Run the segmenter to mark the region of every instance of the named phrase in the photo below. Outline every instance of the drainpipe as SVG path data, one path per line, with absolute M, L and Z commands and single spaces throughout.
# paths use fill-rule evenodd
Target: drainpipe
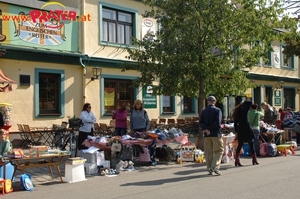
M 82 59 L 84 58 L 80 57 L 79 60 L 80 63 L 83 68 L 83 73 L 82 86 L 83 102 L 84 105 L 86 102 L 86 90 L 85 85 L 86 81 L 85 83 L 86 77 L 86 65 L 84 64 Z
M 83 99 L 83 104 L 87 103 L 86 102 L 86 87 L 85 89 L 86 81 L 86 66 L 83 62 L 82 57 L 80 57 L 80 64 L 82 65 L 83 69 L 82 89 Z M 86 53 L 85 42 L 86 41 L 85 36 L 85 22 L 80 22 L 81 30 L 81 50 L 82 52 L 80 53 L 84 54 Z M 81 16 L 85 14 L 85 0 L 81 0 L 81 10 L 80 12 Z
M 82 41 L 81 45 L 82 53 L 84 54 L 86 53 L 86 49 L 85 47 L 86 43 L 85 32 L 85 23 L 87 22 L 80 22 L 81 28 L 81 41 Z M 85 15 L 85 0 L 82 0 L 81 7 L 81 15 Z

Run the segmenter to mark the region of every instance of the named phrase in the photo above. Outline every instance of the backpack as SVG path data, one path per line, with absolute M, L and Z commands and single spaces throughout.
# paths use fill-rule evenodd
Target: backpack
M 125 160 L 132 160 L 133 158 L 133 147 L 130 145 L 124 145 L 126 146 L 122 147 L 120 158 L 120 159 L 124 161 Z
M 261 143 L 260 146 L 259 152 L 260 156 L 266 157 L 268 154 L 268 143 Z
M 23 189 L 28 191 L 32 191 L 34 187 L 32 182 L 31 177 L 29 174 L 22 174 L 20 177 L 21 187 L 22 185 Z
M 273 157 L 277 156 L 277 148 L 276 144 L 272 143 L 268 143 L 267 150 L 268 155 L 269 157 Z
M 277 120 L 278 116 L 278 112 L 275 107 L 271 107 L 273 108 L 272 115 L 274 120 Z
M 143 147 L 143 152 L 139 153 L 139 161 L 146 162 L 150 162 L 151 161 L 150 157 L 150 153 L 148 147 L 144 146 L 146 147 Z

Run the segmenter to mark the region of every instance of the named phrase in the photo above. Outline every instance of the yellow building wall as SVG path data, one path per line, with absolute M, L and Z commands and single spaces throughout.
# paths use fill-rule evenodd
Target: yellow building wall
M 13 131 L 17 130 L 17 124 L 29 124 L 30 126 L 41 127 L 52 126 L 52 124 L 58 124 L 60 125 L 62 121 L 68 121 L 68 116 L 72 117 L 74 115 L 79 116 L 80 112 L 82 108 L 83 99 L 82 90 L 82 67 L 80 66 L 69 65 L 38 62 L 34 62 L 15 60 L 4 59 L 0 59 L 0 63 L 2 71 L 10 78 L 17 82 L 13 84 L 13 91 L 5 93 L 0 91 L 0 103 L 4 102 L 12 104 L 12 115 L 13 125 L 11 129 Z M 34 95 L 34 84 L 35 80 L 34 73 L 35 68 L 41 68 L 57 70 L 65 70 L 65 83 L 64 81 L 65 89 L 65 116 L 62 118 L 50 118 L 46 117 L 36 118 L 34 112 L 35 108 Z M 19 86 L 19 74 L 26 75 L 30 75 L 30 86 Z
M 125 48 L 120 47 L 120 48 L 113 47 L 109 46 L 104 46 L 100 45 L 100 35 L 99 31 L 102 31 L 99 27 L 99 23 L 100 23 L 99 19 L 100 15 L 99 5 L 99 1 L 85 1 L 85 15 L 90 13 L 92 21 L 84 23 L 85 31 L 85 49 L 84 53 L 94 57 L 100 57 L 104 58 L 122 60 L 126 60 L 125 57 L 127 54 Z M 142 16 L 145 12 L 145 10 L 150 10 L 143 3 L 130 0 L 123 1 L 117 0 L 109 0 L 105 1 L 100 1 L 114 5 L 118 5 L 118 6 L 136 10 L 138 11 L 138 17 L 136 26 L 138 34 L 137 37 L 141 39 L 141 34 Z

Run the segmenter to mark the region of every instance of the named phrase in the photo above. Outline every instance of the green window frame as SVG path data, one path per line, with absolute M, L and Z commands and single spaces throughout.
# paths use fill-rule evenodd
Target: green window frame
M 196 99 L 194 98 L 189 97 L 185 96 L 182 96 L 181 99 L 181 109 L 183 114 L 196 113 Z
M 132 37 L 136 38 L 138 34 L 137 30 L 138 18 L 138 11 L 134 9 L 129 8 L 116 5 L 103 2 L 99 2 L 99 27 L 100 41 L 100 45 L 106 45 L 118 47 L 122 47 L 131 46 L 131 37 Z M 115 24 L 116 26 L 115 32 L 116 36 L 116 42 L 110 42 L 105 40 L 105 35 L 103 34 L 104 28 L 104 24 L 107 23 Z M 127 27 L 131 26 L 130 27 L 132 28 L 130 40 L 130 43 L 126 42 L 118 43 L 118 38 L 126 37 L 122 34 L 118 34 L 118 28 L 121 28 L 122 26 Z M 114 12 L 117 14 L 115 19 L 108 19 L 104 18 L 103 11 L 105 9 Z M 120 13 L 126 15 L 131 15 L 131 22 L 127 22 L 123 20 L 122 20 L 118 17 Z M 124 35 L 125 34 L 126 30 L 125 33 L 123 30 Z
M 160 106 L 161 114 L 168 114 L 175 115 L 176 113 L 176 97 L 174 96 L 167 96 L 164 95 L 160 96 Z
M 101 80 L 100 93 L 100 105 L 101 109 L 100 112 L 102 116 L 111 116 L 112 114 L 112 110 L 116 110 L 117 103 L 123 102 L 127 102 L 128 104 L 127 109 L 129 114 L 132 108 L 133 102 L 137 99 L 138 99 L 139 88 L 129 88 L 132 89 L 130 96 L 131 99 L 126 100 L 125 98 L 120 99 L 122 94 L 123 93 L 127 91 L 121 92 L 120 94 L 120 89 L 122 90 L 122 84 L 120 88 L 120 84 L 120 83 L 124 82 L 127 83 L 138 77 L 134 76 L 127 76 L 109 75 L 101 75 L 100 82 Z M 105 106 L 105 94 L 106 90 L 105 89 L 105 84 L 106 86 L 108 81 L 112 83 L 116 82 L 117 90 L 113 100 L 114 100 L 114 105 L 107 112 L 107 106 Z
M 34 93 L 35 113 L 35 117 L 64 117 L 65 115 L 65 88 L 64 84 L 65 78 L 65 71 L 63 70 L 56 70 L 48 69 L 36 68 L 35 71 L 35 78 Z M 46 110 L 45 110 L 43 105 L 41 104 L 41 100 L 44 98 L 45 94 L 41 92 L 45 91 L 48 93 L 55 92 L 55 96 L 53 105 L 54 109 L 51 111 L 50 109 Z M 42 80 L 44 79 L 46 83 L 46 85 L 40 85 L 40 80 L 44 81 Z M 49 80 L 54 80 L 55 78 L 55 83 L 50 84 L 52 83 L 47 82 Z M 48 80 L 47 79 L 47 74 L 49 78 Z M 55 86 L 55 88 L 52 87 Z
M 283 44 L 280 47 L 281 64 L 281 68 L 284 69 L 294 69 L 294 59 L 295 57 L 293 56 L 289 58 L 288 62 L 284 62 L 286 61 L 284 60 L 286 56 L 283 53 L 284 47 L 287 45 Z

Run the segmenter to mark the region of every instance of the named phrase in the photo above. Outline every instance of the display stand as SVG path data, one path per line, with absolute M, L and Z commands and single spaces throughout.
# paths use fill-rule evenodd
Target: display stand
M 71 183 L 78 182 L 86 180 L 85 175 L 84 167 L 84 163 L 80 163 L 82 164 L 71 165 L 69 164 L 65 164 L 65 173 L 64 182 L 66 182 Z

